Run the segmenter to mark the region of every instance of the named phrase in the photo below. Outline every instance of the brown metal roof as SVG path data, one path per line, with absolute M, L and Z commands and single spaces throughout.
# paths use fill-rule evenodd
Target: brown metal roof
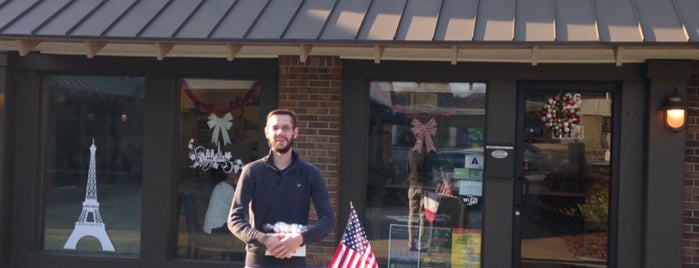
M 620 45 L 630 46 L 687 45 L 695 49 L 699 42 L 699 1 L 693 0 L 418 0 L 0 0 L 0 41 L 33 40 L 52 41 L 139 42 L 164 42 L 176 44 L 220 44 L 259 45 L 263 44 L 353 45 L 410 46 L 433 45 L 461 46 L 478 45 L 512 45 L 516 46 L 543 45 Z

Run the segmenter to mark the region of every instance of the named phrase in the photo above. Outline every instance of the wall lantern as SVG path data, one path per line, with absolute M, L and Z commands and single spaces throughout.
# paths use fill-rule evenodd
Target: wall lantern
M 678 132 L 684 130 L 686 123 L 686 104 L 685 100 L 681 94 L 677 90 L 677 88 L 674 88 L 674 92 L 668 97 L 665 103 L 661 109 L 663 113 L 663 119 L 665 127 L 672 132 Z

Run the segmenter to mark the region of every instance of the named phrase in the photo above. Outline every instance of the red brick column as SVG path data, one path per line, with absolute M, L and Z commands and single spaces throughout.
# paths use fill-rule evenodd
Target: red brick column
M 293 149 L 306 161 L 315 165 L 319 168 L 326 179 L 331 201 L 336 212 L 337 208 L 339 173 L 341 110 L 342 65 L 340 57 L 314 56 L 309 57 L 305 63 L 301 63 L 298 56 L 279 56 L 279 108 L 288 108 L 296 111 L 299 117 L 300 134 Z M 335 240 L 337 229 L 320 244 L 309 245 L 307 251 L 308 265 L 320 265 L 327 266 L 338 244 Z M 312 209 L 311 224 L 318 218 Z
M 685 148 L 685 166 L 683 220 L 683 253 L 682 264 L 690 264 L 699 265 L 699 110 L 695 107 L 699 107 L 699 61 L 694 61 L 692 69 L 692 76 L 687 88 L 688 112 Z

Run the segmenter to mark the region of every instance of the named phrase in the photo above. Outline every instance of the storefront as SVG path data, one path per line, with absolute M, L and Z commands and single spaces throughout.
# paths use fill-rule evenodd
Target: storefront
M 367 184 L 348 192 L 348 200 L 362 199 L 365 190 L 368 197 L 366 205 L 369 233 L 386 239 L 389 262 L 394 253 L 401 257 L 395 260 L 403 264 L 403 256 L 411 261 L 424 255 L 392 248 L 408 248 L 410 233 L 394 230 L 410 224 L 405 209 L 411 194 L 410 154 L 415 147 L 408 139 L 419 135 L 400 135 L 415 129 L 416 119 L 428 130 L 432 126 L 434 150 L 427 153 L 431 185 L 423 188 L 433 189 L 447 177 L 454 197 L 442 197 L 439 209 L 448 215 L 437 214 L 434 222 L 413 222 L 435 227 L 436 232 L 451 232 L 451 245 L 426 249 L 438 251 L 428 259 L 454 264 L 458 260 L 475 263 L 478 258 L 488 267 L 557 265 L 627 267 L 641 266 L 644 261 L 625 253 L 644 250 L 642 234 L 633 232 L 644 230 L 643 225 L 655 218 L 642 215 L 642 211 L 653 210 L 654 203 L 638 202 L 653 199 L 652 194 L 643 191 L 638 179 L 645 161 L 668 164 L 681 163 L 681 155 L 669 158 L 683 142 L 661 128 L 654 134 L 665 139 L 662 146 L 648 146 L 654 150 L 664 150 L 644 157 L 642 136 L 624 135 L 627 131 L 642 133 L 644 118 L 650 117 L 640 112 L 626 113 L 622 111 L 643 111 L 643 104 L 634 100 L 643 99 L 644 78 L 634 76 L 654 69 L 653 65 L 666 63 L 631 64 L 620 67 L 599 65 L 590 67 L 582 76 L 574 65 L 536 66 L 509 64 L 466 64 L 460 68 L 422 63 L 403 69 L 401 63 L 374 65 L 370 63 L 350 62 L 345 64 L 345 85 L 353 92 L 364 89 L 364 97 L 372 100 L 361 108 L 368 110 L 369 125 L 352 127 L 349 136 L 369 133 L 367 151 L 341 156 L 342 160 L 368 154 L 366 166 L 341 169 L 340 188 L 353 186 L 354 182 L 345 182 L 344 176 L 353 177 L 368 169 Z M 545 104 L 558 105 L 573 101 L 580 104 L 580 132 L 572 131 L 557 135 L 547 124 Z M 454 257 L 458 237 L 466 237 L 464 244 L 476 247 L 464 253 L 473 255 Z M 436 91 L 433 98 L 438 105 L 414 105 L 430 97 L 414 98 L 419 94 L 429 95 L 429 91 Z M 426 75 L 408 70 L 427 70 L 441 75 L 424 83 Z M 393 113 L 378 104 L 385 103 L 386 95 L 391 96 Z M 384 192 L 383 199 L 374 198 L 372 191 Z M 400 97 L 414 101 L 413 105 L 402 103 Z M 656 212 L 670 213 L 665 206 Z M 390 234 L 403 238 L 396 243 Z M 454 94 L 448 98 L 440 98 L 440 94 Z M 376 236 L 377 244 L 385 241 Z M 439 257 L 443 251 L 450 253 Z M 500 70 L 508 70 L 505 76 Z
M 623 45 L 577 44 L 571 39 L 584 37 L 580 31 L 556 31 L 571 42 L 528 43 L 532 35 L 519 26 L 510 26 L 519 42 L 500 40 L 500 32 L 474 26 L 472 36 L 483 44 L 446 42 L 456 36 L 442 19 L 456 17 L 446 5 L 472 10 L 455 2 L 433 3 L 441 18 L 432 22 L 434 44 L 423 42 L 405 18 L 420 19 L 418 5 L 409 0 L 399 4 L 339 1 L 332 5 L 315 1 L 298 3 L 294 15 L 281 12 L 286 5 L 273 1 L 257 8 L 254 1 L 221 1 L 228 9 L 216 10 L 213 3 L 144 4 L 90 3 L 81 9 L 67 3 L 52 16 L 44 4 L 26 5 L 11 0 L 0 4 L 0 14 L 16 14 L 0 28 L 0 91 L 2 95 L 0 214 L 0 267 L 135 267 L 242 267 L 244 244 L 227 232 L 218 209 L 225 211 L 239 168 L 269 151 L 262 130 L 267 112 L 281 106 L 299 112 L 301 133 L 297 146 L 300 155 L 323 171 L 338 219 L 337 229 L 322 242 L 308 247 L 309 263 L 326 267 L 343 234 L 351 202 L 357 210 L 380 267 L 647 267 L 693 265 L 692 204 L 687 203 L 694 188 L 683 182 L 692 147 L 699 82 L 699 52 L 693 42 L 672 41 L 672 47 L 645 41 Z M 260 13 L 238 44 L 196 43 L 207 38 L 221 43 L 223 26 L 235 29 L 233 19 L 207 24 L 202 15 L 243 18 L 241 7 Z M 662 106 L 676 89 L 689 109 L 687 128 L 675 132 L 663 126 Z M 359 19 L 354 42 L 344 40 L 348 30 L 339 31 L 343 13 L 362 5 L 369 19 Z M 276 15 L 292 16 L 277 42 L 269 41 L 263 18 Z M 137 5 L 160 11 L 129 39 L 124 17 L 138 21 Z M 382 14 L 400 6 L 404 11 L 394 26 L 393 41 L 382 40 Z M 302 25 L 319 30 L 317 45 L 290 43 L 287 39 L 304 40 Z M 166 26 L 167 15 L 178 10 L 195 10 L 173 30 Z M 106 7 L 124 11 L 111 23 L 95 24 Z M 307 24 L 315 9 L 324 10 L 325 25 Z M 78 41 L 48 37 L 62 27 Z M 519 19 L 536 13 L 524 7 L 515 5 Z M 575 4 L 561 4 L 557 13 L 570 15 Z M 486 17 L 494 8 L 485 3 L 475 12 Z M 210 27 L 206 38 L 196 39 L 197 27 Z M 47 15 L 44 24 L 29 24 L 31 16 Z M 68 14 L 85 13 L 82 20 L 69 22 Z M 597 38 L 619 38 L 618 31 Z M 656 31 L 656 39 L 671 38 Z M 694 38 L 699 32 L 685 31 Z

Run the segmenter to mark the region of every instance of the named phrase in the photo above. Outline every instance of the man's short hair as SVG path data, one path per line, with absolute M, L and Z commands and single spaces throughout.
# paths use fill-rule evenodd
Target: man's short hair
M 292 127 L 295 128 L 297 127 L 297 115 L 294 111 L 287 109 L 279 108 L 281 109 L 276 109 L 269 112 L 266 118 L 267 122 L 271 116 L 278 115 L 287 115 L 291 117 L 292 121 Z

